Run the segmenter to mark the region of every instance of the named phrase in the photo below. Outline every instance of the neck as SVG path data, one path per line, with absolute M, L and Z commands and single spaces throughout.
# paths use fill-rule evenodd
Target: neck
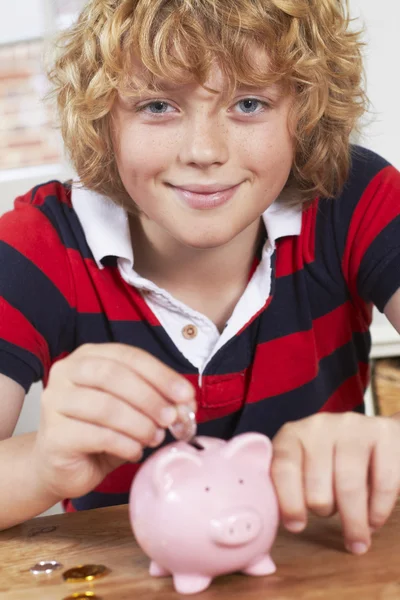
M 219 327 L 223 327 L 247 285 L 249 275 L 257 249 L 264 232 L 263 224 L 261 219 L 254 223 L 225 245 L 214 248 L 193 248 L 184 246 L 152 222 L 144 217 L 132 217 L 131 222 L 131 232 L 136 271 L 168 291 L 178 299 L 207 316 Z

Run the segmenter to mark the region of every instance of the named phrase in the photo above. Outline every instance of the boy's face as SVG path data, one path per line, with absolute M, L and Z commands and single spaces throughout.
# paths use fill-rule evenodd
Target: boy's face
M 260 216 L 280 194 L 290 174 L 293 158 L 293 145 L 288 129 L 288 114 L 291 101 L 289 96 L 279 98 L 278 87 L 253 90 L 237 89 L 233 99 L 228 103 L 221 93 L 214 94 L 195 83 L 178 86 L 165 83 L 161 93 L 148 92 L 139 98 L 128 99 L 119 94 L 113 110 L 115 134 L 115 150 L 119 173 L 127 191 L 141 211 L 150 219 L 152 232 L 170 236 L 183 245 L 195 248 L 223 247 L 251 225 L 259 222 Z M 206 84 L 213 90 L 226 90 L 221 72 L 215 65 Z

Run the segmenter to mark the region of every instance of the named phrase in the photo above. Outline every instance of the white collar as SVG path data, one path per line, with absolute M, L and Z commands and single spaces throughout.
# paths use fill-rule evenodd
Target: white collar
M 114 256 L 125 259 L 133 269 L 134 259 L 127 211 L 122 207 L 116 204 L 109 198 L 87 189 L 72 185 L 71 196 L 72 206 L 81 224 L 89 247 L 99 268 L 103 269 L 102 259 L 108 256 Z M 302 212 L 299 206 L 289 206 L 275 202 L 262 215 L 270 244 L 274 247 L 277 239 L 281 237 L 301 234 Z

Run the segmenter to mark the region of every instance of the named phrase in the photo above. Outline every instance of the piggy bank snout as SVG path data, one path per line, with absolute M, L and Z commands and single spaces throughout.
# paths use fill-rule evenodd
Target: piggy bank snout
M 211 535 L 212 541 L 219 545 L 228 546 L 243 546 L 253 541 L 259 534 L 262 528 L 262 522 L 260 516 L 252 509 L 232 511 L 230 513 L 211 519 Z

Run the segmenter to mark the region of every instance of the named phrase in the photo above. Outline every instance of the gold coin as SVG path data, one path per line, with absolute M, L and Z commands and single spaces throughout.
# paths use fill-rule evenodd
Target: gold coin
M 80 565 L 72 568 L 64 572 L 63 575 L 64 580 L 68 582 L 74 582 L 91 581 L 95 579 L 99 578 L 109 573 L 110 571 L 106 566 L 93 564 L 89 564 L 87 565 Z
M 81 599 L 90 598 L 93 600 L 102 600 L 102 598 L 96 595 L 94 592 L 89 591 L 87 592 L 80 592 L 74 593 L 63 599 L 64 600 L 74 600 Z

